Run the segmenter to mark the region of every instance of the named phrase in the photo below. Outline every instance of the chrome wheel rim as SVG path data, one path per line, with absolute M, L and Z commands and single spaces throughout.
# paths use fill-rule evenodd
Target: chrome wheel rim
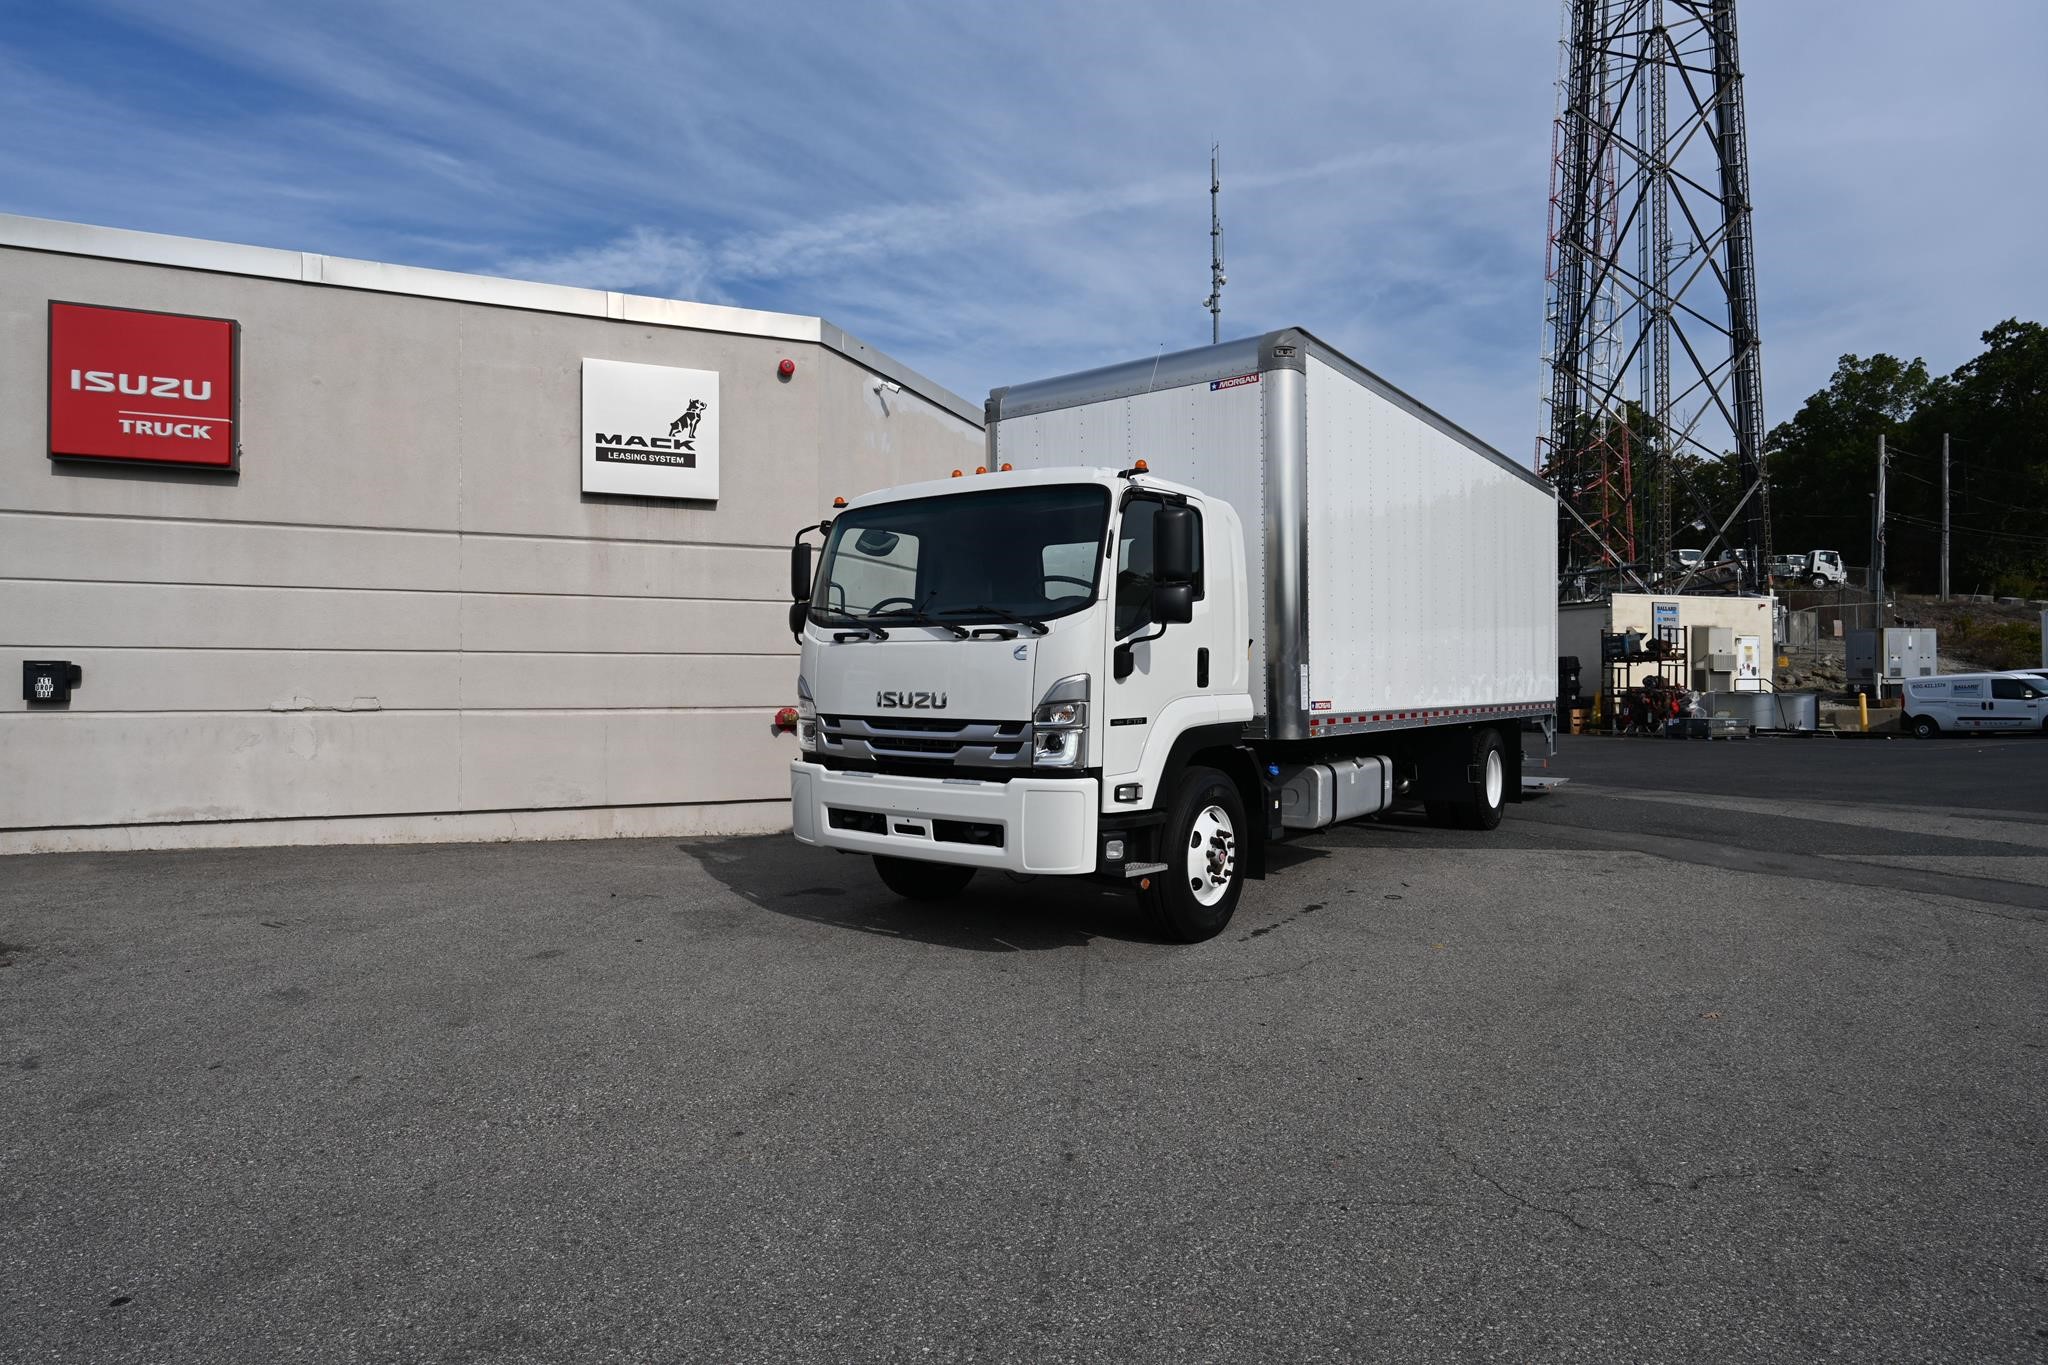
M 1484 779 L 1485 798 L 1489 809 L 1495 808 L 1501 805 L 1503 797 L 1504 779 L 1504 767 L 1499 750 L 1489 750 L 1486 760 Z
M 1228 891 L 1234 877 L 1236 859 L 1235 830 L 1229 815 L 1219 806 L 1209 805 L 1198 813 L 1192 823 L 1187 854 L 1186 876 L 1194 899 L 1205 907 L 1216 905 Z

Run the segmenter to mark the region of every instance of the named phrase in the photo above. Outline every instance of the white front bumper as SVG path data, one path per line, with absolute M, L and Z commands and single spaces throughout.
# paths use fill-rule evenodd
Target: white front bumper
M 1099 790 L 1095 778 L 1014 778 L 1004 783 L 960 778 L 917 778 L 833 770 L 799 759 L 791 763 L 792 823 L 798 841 L 838 849 L 1034 874 L 1079 874 L 1095 872 Z M 1002 847 L 937 838 L 932 821 L 957 821 L 1002 827 Z M 834 810 L 882 816 L 884 833 L 834 827 L 829 814 Z

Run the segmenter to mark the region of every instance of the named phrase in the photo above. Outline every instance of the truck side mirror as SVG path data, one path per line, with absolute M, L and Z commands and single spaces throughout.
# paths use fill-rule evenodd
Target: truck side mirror
M 1151 600 L 1151 618 L 1157 625 L 1184 624 L 1192 621 L 1194 590 L 1192 582 L 1183 581 L 1155 583 Z
M 791 596 L 794 602 L 801 603 L 807 602 L 811 596 L 813 572 L 812 563 L 812 547 L 808 542 L 798 541 L 792 545 L 791 564 Z
M 1196 576 L 1197 562 L 1195 539 L 1196 518 L 1194 512 L 1184 505 L 1169 505 L 1159 509 L 1154 518 L 1154 578 L 1161 583 L 1190 584 Z M 1167 620 L 1155 610 L 1155 619 Z M 1183 616 L 1177 619 L 1184 621 L 1189 618 Z
M 808 601 L 798 601 L 791 604 L 788 614 L 789 626 L 792 636 L 801 639 L 810 606 Z

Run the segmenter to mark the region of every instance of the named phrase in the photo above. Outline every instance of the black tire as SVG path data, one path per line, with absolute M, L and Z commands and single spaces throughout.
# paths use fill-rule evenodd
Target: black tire
M 1940 732 L 1940 727 L 1932 717 L 1927 716 L 1907 717 L 1904 723 L 1918 739 L 1935 739 Z
M 972 867 L 876 855 L 873 860 L 881 880 L 893 891 L 904 898 L 921 901 L 940 901 L 956 897 L 965 889 L 976 871 Z
M 1500 733 L 1489 726 L 1472 730 L 1468 748 L 1448 741 L 1435 761 L 1456 764 L 1463 794 L 1458 801 L 1425 801 L 1425 811 L 1431 823 L 1441 827 L 1486 831 L 1498 827 L 1504 813 L 1508 767 Z
M 1152 878 L 1153 886 L 1147 895 L 1155 922 L 1166 937 L 1181 943 L 1201 942 L 1217 935 L 1229 924 L 1244 887 L 1242 845 L 1250 830 L 1238 788 L 1218 770 L 1193 767 L 1184 774 L 1162 830 L 1160 859 L 1169 867 Z M 1208 884 L 1199 886 L 1190 869 L 1191 855 L 1201 858 Z M 1214 877 L 1218 869 L 1223 874 L 1220 883 Z

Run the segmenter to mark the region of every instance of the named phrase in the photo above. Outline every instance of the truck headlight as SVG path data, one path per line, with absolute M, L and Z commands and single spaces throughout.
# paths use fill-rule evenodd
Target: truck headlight
M 797 680 L 797 711 L 798 715 L 797 734 L 800 748 L 809 751 L 817 749 L 818 723 L 815 701 L 806 679 L 800 674 Z
M 1049 689 L 1034 712 L 1033 766 L 1048 768 L 1080 769 L 1086 766 L 1086 733 L 1090 677 L 1084 673 L 1062 678 Z

